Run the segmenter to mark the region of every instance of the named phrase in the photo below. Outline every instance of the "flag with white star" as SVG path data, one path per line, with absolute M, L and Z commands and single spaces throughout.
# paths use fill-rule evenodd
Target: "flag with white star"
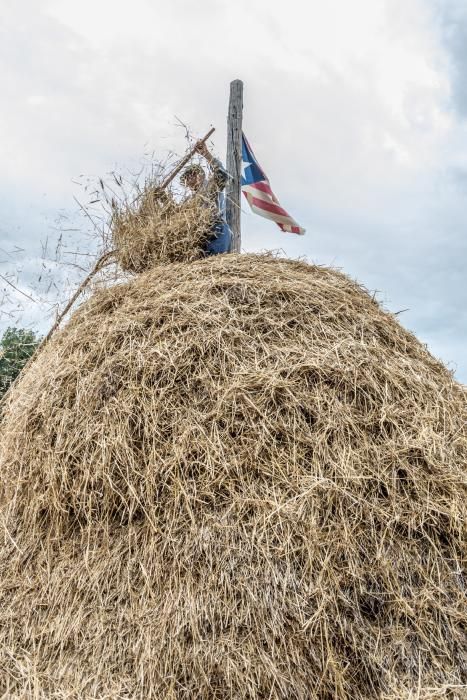
M 244 134 L 242 134 L 242 165 L 241 188 L 253 212 L 259 215 L 272 220 L 277 224 L 282 231 L 303 234 L 305 233 L 305 229 L 299 226 L 297 222 L 281 207 L 271 188 L 267 177 L 256 159 L 250 146 Z

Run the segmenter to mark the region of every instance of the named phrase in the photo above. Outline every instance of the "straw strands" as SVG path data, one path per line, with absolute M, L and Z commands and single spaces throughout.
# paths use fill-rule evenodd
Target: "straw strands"
M 231 255 L 157 267 L 122 285 L 99 292 L 76 312 L 67 326 L 44 349 L 8 399 L 1 431 L 0 696 L 10 698 L 97 698 L 330 700 L 466 698 L 467 676 L 467 394 L 444 367 L 362 288 L 337 271 L 267 256 Z
M 177 203 L 169 192 L 159 190 L 149 182 L 136 200 L 122 202 L 112 211 L 111 230 L 113 243 L 119 264 L 124 271 L 140 273 L 161 263 L 188 262 L 203 256 L 203 249 L 211 230 L 212 221 L 215 214 L 209 200 L 201 195 L 194 196 Z

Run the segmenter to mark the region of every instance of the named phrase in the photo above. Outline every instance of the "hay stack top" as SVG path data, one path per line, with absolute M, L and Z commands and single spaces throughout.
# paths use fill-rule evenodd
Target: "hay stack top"
M 0 687 L 7 697 L 69 697 L 346 699 L 409 698 L 455 697 L 467 679 L 466 542 L 467 409 L 465 392 L 419 342 L 355 283 L 336 271 L 269 257 L 232 255 L 156 268 L 123 285 L 101 292 L 82 307 L 39 357 L 9 397 L 1 435 L 2 522 L 4 542 L 0 551 Z
M 124 204 L 114 210 L 111 222 L 112 238 L 117 260 L 123 270 L 129 272 L 141 273 L 154 267 L 159 264 L 178 262 L 190 262 L 202 257 L 206 242 L 211 232 L 213 218 L 215 214 L 213 202 L 203 192 L 177 203 L 169 191 L 160 191 L 149 182 L 138 197 L 131 203 Z

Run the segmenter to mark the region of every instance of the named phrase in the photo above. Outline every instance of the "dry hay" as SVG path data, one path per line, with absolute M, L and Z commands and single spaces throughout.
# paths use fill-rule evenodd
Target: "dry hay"
M 269 257 L 228 255 L 153 269 L 127 284 L 101 292 L 84 305 L 44 351 L 10 397 L 3 426 L 1 463 L 3 542 L 0 557 L 0 693 L 9 698 L 162 698 L 321 700 L 466 698 L 467 674 L 466 560 L 467 556 L 467 396 L 448 371 L 361 288 L 337 271 Z
M 193 196 L 179 203 L 168 192 L 159 192 L 152 183 L 147 183 L 142 193 L 132 202 L 123 202 L 119 206 L 115 205 L 112 214 L 111 233 L 117 259 L 123 270 L 140 273 L 162 263 L 189 262 L 203 256 L 203 249 L 210 232 L 214 212 L 208 200 L 200 195 Z

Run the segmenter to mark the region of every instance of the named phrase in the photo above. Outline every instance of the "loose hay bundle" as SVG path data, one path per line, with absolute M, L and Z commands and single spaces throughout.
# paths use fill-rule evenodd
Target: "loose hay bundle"
M 140 196 L 131 203 L 124 203 L 113 211 L 112 220 L 112 237 L 117 259 L 123 270 L 138 273 L 149 269 L 160 263 L 189 262 L 202 256 L 205 243 L 210 234 L 212 221 L 214 216 L 212 205 L 201 195 L 194 196 L 179 203 L 174 200 L 170 193 L 160 192 L 152 184 L 147 184 Z
M 3 424 L 1 465 L 3 541 L 0 557 L 0 692 L 5 697 L 63 698 L 344 699 L 466 697 L 467 659 L 466 561 L 467 557 L 467 396 L 450 373 L 362 289 L 339 272 L 270 257 L 229 255 L 155 269 L 122 286 L 103 291 L 85 304 L 39 357 L 10 397 Z

